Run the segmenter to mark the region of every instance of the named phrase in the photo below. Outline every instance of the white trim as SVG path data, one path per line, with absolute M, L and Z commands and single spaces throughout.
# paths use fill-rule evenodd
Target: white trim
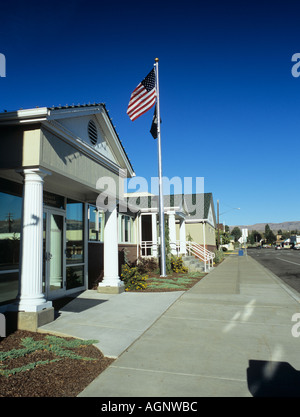
M 122 158 L 130 177 L 134 176 L 134 172 L 127 155 L 123 148 L 117 135 L 112 125 L 112 120 L 107 116 L 107 111 L 102 103 L 98 105 L 87 105 L 87 107 L 69 107 L 65 109 L 53 109 L 46 107 L 30 109 L 24 109 L 12 112 L 2 113 L 0 115 L 0 123 L 3 125 L 36 123 L 40 122 L 44 126 L 51 126 L 54 131 L 53 124 L 58 128 L 59 123 L 55 123 L 55 119 L 57 120 L 69 117 L 73 117 L 95 115 L 99 124 L 101 124 L 97 116 L 101 116 L 107 127 L 108 131 L 121 158 Z M 112 169 L 120 169 L 119 165 L 103 157 L 99 158 L 99 154 L 95 152 L 90 152 L 92 148 L 88 150 L 93 157 L 99 159 L 106 164 L 111 165 Z M 74 140 L 82 142 L 83 141 L 68 132 L 69 139 L 66 132 L 60 128 L 61 132 L 63 132 L 63 137 L 70 140 L 70 136 Z M 110 148 L 113 146 L 109 143 Z M 115 156 L 115 152 L 111 153 Z
M 0 115 L 0 120 L 1 124 L 16 124 L 36 122 L 47 120 L 47 118 L 49 115 L 49 111 L 47 107 L 41 107 L 43 108 L 28 109 L 24 109 L 12 112 L 2 113 Z
M 111 121 L 105 111 L 102 111 L 100 114 L 104 120 L 111 136 L 114 140 L 117 149 L 120 154 L 125 162 L 126 168 L 129 172 L 131 177 L 132 175 L 133 177 L 134 172 L 129 162 L 127 155 L 126 155 L 118 137 L 117 136 L 113 127 L 112 126 Z

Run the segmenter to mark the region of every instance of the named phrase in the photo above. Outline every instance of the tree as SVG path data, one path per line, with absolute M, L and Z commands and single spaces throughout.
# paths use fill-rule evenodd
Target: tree
M 265 236 L 267 236 L 271 230 L 269 225 L 267 223 L 265 226 Z
M 230 242 L 230 237 L 229 233 L 224 232 L 220 232 L 220 244 L 225 245 L 225 244 L 229 244 Z M 218 242 L 218 234 L 216 230 L 216 246 Z
M 268 224 L 266 224 L 265 229 L 265 234 L 264 232 L 266 242 L 270 244 L 274 243 L 276 241 L 276 237 L 270 228 Z
M 234 236 L 234 239 L 236 243 L 238 240 L 242 235 L 241 229 L 240 228 L 236 226 L 231 232 L 231 235 Z
M 251 239 L 251 243 L 253 240 L 253 243 L 257 243 L 260 242 L 261 238 L 262 240 L 262 236 L 258 231 L 254 230 L 251 232 L 251 236 L 250 234 L 252 241 Z

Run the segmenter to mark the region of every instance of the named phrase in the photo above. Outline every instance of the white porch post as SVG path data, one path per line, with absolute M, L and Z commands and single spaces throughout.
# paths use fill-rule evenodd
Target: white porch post
M 46 300 L 44 295 L 42 286 L 43 274 L 43 177 L 50 173 L 38 168 L 34 169 L 23 169 L 24 180 L 22 217 L 23 219 L 22 225 L 20 275 L 20 281 L 19 292 L 17 300 L 18 310 L 28 312 L 37 312 L 52 307 L 52 302 Z
M 117 207 L 115 207 L 110 209 L 105 212 L 104 241 L 104 277 L 102 282 L 98 286 L 98 292 L 105 293 L 120 293 L 124 291 L 124 283 L 120 279 L 118 275 L 118 267 L 119 263 L 118 258 L 118 236 Z
M 169 213 L 169 230 L 170 242 L 171 252 L 174 256 L 175 255 L 177 254 L 176 249 L 176 230 L 175 217 L 175 213 Z
M 157 234 L 157 217 L 156 213 L 152 213 L 152 255 L 153 257 L 157 257 L 158 255 Z
M 180 223 L 180 253 L 184 255 L 186 255 L 186 232 L 185 223 L 185 219 L 182 219 Z

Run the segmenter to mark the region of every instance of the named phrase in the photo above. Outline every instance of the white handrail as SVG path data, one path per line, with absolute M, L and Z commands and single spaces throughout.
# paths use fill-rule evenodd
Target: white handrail
M 191 255 L 195 256 L 201 260 L 205 263 L 207 262 L 211 262 L 211 266 L 213 266 L 213 260 L 215 257 L 215 253 L 211 252 L 205 248 L 201 245 L 195 242 L 188 241 L 187 243 L 186 241 L 187 252 Z
M 215 257 L 215 253 L 212 252 L 205 248 L 201 245 L 195 242 L 191 241 L 187 241 L 185 242 L 187 254 L 194 256 L 204 262 L 204 264 L 208 263 L 209 266 L 210 262 L 213 267 L 213 261 Z M 141 241 L 140 247 L 141 249 L 141 256 L 153 256 L 153 251 L 158 249 L 157 243 L 152 241 Z M 176 241 L 176 251 L 179 256 L 180 253 L 180 241 Z
M 155 249 L 157 252 L 158 247 L 157 243 L 156 243 L 152 241 L 141 241 L 140 247 L 141 249 L 141 256 L 152 256 L 154 255 L 153 252 Z

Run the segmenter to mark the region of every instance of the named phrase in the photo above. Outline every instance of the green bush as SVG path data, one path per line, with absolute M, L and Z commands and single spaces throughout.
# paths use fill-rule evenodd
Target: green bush
M 216 250 L 214 251 L 215 255 L 214 262 L 217 264 L 221 262 L 224 258 L 225 256 L 222 250 Z
M 138 271 L 138 267 L 136 266 L 131 267 L 127 264 L 123 265 L 122 266 L 121 279 L 124 283 L 125 287 L 125 291 L 136 290 L 142 290 L 146 289 L 147 285 L 146 280 L 148 279 L 148 275 L 146 274 L 142 274 Z
M 149 258 L 139 257 L 134 265 L 130 265 L 132 266 L 136 266 L 139 273 L 142 274 L 148 273 L 157 270 L 159 266 L 156 258 L 153 257 Z
M 173 271 L 177 273 L 184 273 L 188 272 L 188 268 L 185 267 L 183 263 L 182 257 L 180 256 L 176 256 L 172 255 L 171 260 L 171 266 Z

